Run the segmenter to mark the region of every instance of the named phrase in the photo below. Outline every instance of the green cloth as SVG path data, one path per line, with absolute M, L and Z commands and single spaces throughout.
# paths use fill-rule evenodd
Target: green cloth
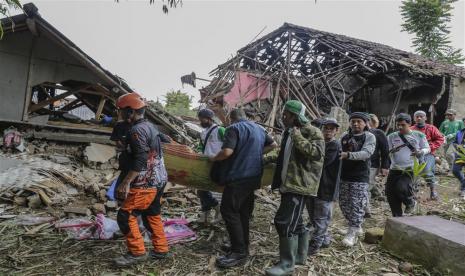
M 445 120 L 442 124 L 441 122 L 440 129 L 439 127 L 440 132 L 444 134 L 444 136 L 446 136 L 448 142 L 454 138 L 456 133 L 460 130 L 464 128 L 465 128 L 463 121 L 459 120 L 449 121 L 450 120 Z
M 298 115 L 299 121 L 303 124 L 305 124 L 309 122 L 308 118 L 306 118 L 305 113 L 305 107 L 300 101 L 294 100 L 290 100 L 286 102 L 285 105 L 284 109 L 294 114 Z

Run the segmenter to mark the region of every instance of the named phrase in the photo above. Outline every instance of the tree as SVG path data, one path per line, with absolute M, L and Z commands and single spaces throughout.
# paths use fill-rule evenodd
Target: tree
M 179 5 L 182 5 L 182 0 L 161 0 L 162 4 L 163 2 L 162 9 L 164 13 L 168 13 L 170 8 L 175 8 Z M 153 4 L 157 1 L 155 0 L 149 0 L 150 5 L 151 4 Z M 116 0 L 114 1 L 119 2 L 119 0 Z
M 451 11 L 453 10 L 452 4 L 458 0 L 402 0 L 401 12 L 404 22 L 402 25 L 402 30 L 414 35 L 413 44 L 417 53 L 428 58 L 453 64 L 461 64 L 465 59 L 462 54 L 460 49 L 454 49 L 450 44 L 449 36 L 450 32 Z
M 180 115 L 189 116 L 195 116 L 195 112 L 191 110 L 192 99 L 193 97 L 188 95 L 188 94 L 179 90 L 175 91 L 173 90 L 169 92 L 165 95 L 166 100 L 165 109 L 165 110 L 175 115 L 182 116 Z
M 16 9 L 22 9 L 22 6 L 19 0 L 0 0 L 0 18 L 7 17 L 5 18 L 9 18 L 10 16 L 10 11 Z M 3 27 L 0 21 L 0 39 L 2 39 L 4 34 Z

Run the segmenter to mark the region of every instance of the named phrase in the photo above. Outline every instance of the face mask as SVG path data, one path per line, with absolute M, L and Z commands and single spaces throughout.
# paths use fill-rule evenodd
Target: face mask
M 417 126 L 420 128 L 426 127 L 425 126 L 425 122 L 420 122 L 416 124 L 418 125 Z
M 200 124 L 202 128 L 206 128 L 210 127 L 210 124 L 205 122 L 201 122 Z

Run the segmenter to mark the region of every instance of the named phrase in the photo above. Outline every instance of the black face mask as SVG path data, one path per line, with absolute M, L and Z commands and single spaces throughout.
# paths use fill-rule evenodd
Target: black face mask
M 211 126 L 213 124 L 211 123 L 201 122 L 200 124 L 202 128 L 207 128 Z
M 422 123 L 417 123 L 417 127 L 421 128 L 425 127 L 425 122 L 420 122 Z

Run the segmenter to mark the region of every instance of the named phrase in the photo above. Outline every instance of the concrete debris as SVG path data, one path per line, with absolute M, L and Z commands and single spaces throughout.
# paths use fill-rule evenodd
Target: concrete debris
M 35 194 L 28 197 L 27 198 L 28 203 L 28 207 L 32 209 L 36 209 L 41 208 L 42 204 L 42 201 L 39 195 L 37 194 Z
M 100 213 L 105 214 L 106 212 L 105 205 L 101 203 L 96 203 L 92 206 L 92 210 L 94 214 L 95 215 L 96 215 Z
M 116 209 L 118 206 L 117 202 L 115 201 L 107 201 L 105 204 L 106 208 L 109 210 L 116 210 Z
M 94 143 L 90 143 L 90 145 L 89 146 L 85 148 L 84 155 L 85 157 L 88 161 L 93 162 L 103 163 L 107 162 L 112 158 L 116 156 L 116 152 L 115 147 Z
M 66 206 L 63 211 L 67 214 L 75 214 L 85 216 L 90 216 L 92 213 L 90 209 L 88 208 L 76 206 Z
M 421 264 L 430 269 L 438 270 L 445 274 L 452 275 L 465 275 L 465 267 L 462 262 L 465 255 L 465 241 L 464 237 L 465 229 L 465 225 L 433 216 L 418 216 L 416 217 L 401 217 L 388 219 L 382 243 L 383 247 L 393 254 L 409 261 Z
M 51 155 L 49 158 L 52 162 L 60 164 L 65 165 L 71 164 L 72 162 L 69 157 L 58 155 Z
M 30 117 L 28 120 L 28 122 L 39 125 L 46 125 L 49 120 L 49 115 L 37 115 L 39 116 Z
M 413 272 L 413 268 L 414 268 L 412 264 L 408 262 L 403 262 L 399 264 L 399 271 L 402 272 L 410 273 Z

